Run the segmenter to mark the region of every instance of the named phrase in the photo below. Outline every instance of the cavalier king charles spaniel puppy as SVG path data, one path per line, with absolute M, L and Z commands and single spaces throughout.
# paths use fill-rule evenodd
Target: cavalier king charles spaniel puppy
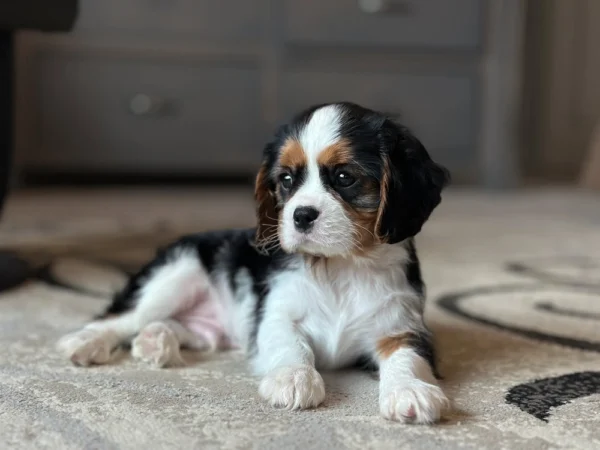
M 59 340 L 59 348 L 75 365 L 105 364 L 119 345 L 130 343 L 133 357 L 159 367 L 182 364 L 180 347 L 201 351 L 234 348 L 244 349 L 261 379 L 258 393 L 273 406 L 291 409 L 316 408 L 325 398 L 325 384 L 319 372 L 358 365 L 379 372 L 379 410 L 385 418 L 402 422 L 434 423 L 449 403 L 438 383 L 432 336 L 423 319 L 425 293 L 414 238 L 441 200 L 441 193 L 449 178 L 448 172 L 433 161 L 420 141 L 408 130 L 385 115 L 351 103 L 333 103 L 311 107 L 280 128 L 271 142 L 266 145 L 255 187 L 258 223 L 255 229 L 212 232 L 185 236 L 162 250 L 130 280 L 99 319 Z

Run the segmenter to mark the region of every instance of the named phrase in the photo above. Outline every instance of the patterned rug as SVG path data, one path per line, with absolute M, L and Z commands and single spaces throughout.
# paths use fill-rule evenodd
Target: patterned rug
M 181 232 L 226 226 L 242 226 L 252 222 L 252 208 L 246 191 L 237 193 L 178 192 L 94 193 L 95 208 L 90 207 L 84 193 L 48 196 L 43 204 L 70 205 L 62 214 L 47 216 L 47 205 L 36 211 L 37 196 L 15 198 L 0 229 L 0 245 L 17 248 L 38 267 L 30 282 L 16 290 L 0 294 L 0 448 L 138 449 L 142 448 L 255 449 L 509 449 L 600 448 L 600 199 L 586 193 L 551 191 L 498 195 L 451 191 L 418 240 L 429 296 L 426 317 L 437 338 L 444 386 L 455 407 L 439 425 L 431 427 L 401 425 L 385 421 L 377 415 L 377 381 L 364 372 L 325 373 L 328 394 L 324 405 L 316 410 L 300 412 L 275 411 L 257 396 L 257 380 L 251 376 L 240 354 L 233 352 L 201 358 L 188 352 L 185 368 L 153 370 L 131 359 L 124 351 L 112 365 L 85 369 L 73 367 L 53 350 L 55 340 L 103 309 L 111 293 L 123 283 L 126 274 L 151 255 L 155 247 Z

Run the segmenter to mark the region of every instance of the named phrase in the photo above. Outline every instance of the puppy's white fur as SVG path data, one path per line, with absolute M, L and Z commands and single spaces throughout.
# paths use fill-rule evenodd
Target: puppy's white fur
M 312 365 L 286 365 L 273 370 L 266 375 L 262 380 L 260 384 L 259 391 L 260 395 L 271 403 L 274 407 L 282 407 L 286 409 L 304 409 L 318 406 L 325 399 L 325 386 L 322 377 Z
M 348 216 L 339 201 L 330 193 L 326 189 L 321 180 L 318 158 L 321 153 L 339 140 L 341 123 L 341 109 L 336 105 L 329 105 L 317 110 L 300 133 L 298 139 L 304 151 L 307 162 L 307 179 L 289 201 L 284 205 L 280 227 L 281 246 L 288 252 L 302 251 L 307 253 L 325 256 L 342 255 L 350 254 L 356 241 L 354 224 Z M 320 214 L 310 234 L 300 232 L 295 228 L 293 216 L 295 209 L 308 205 L 318 210 Z
M 420 327 L 421 319 L 410 304 L 420 301 L 407 286 L 403 272 L 395 270 L 408 257 L 403 245 L 377 247 L 376 253 L 363 258 L 329 260 L 327 269 L 301 264 L 296 270 L 282 273 L 273 277 L 263 321 L 257 337 L 258 352 L 253 356 L 253 365 L 257 373 L 264 375 L 259 391 L 271 404 L 290 409 L 318 406 L 324 398 L 325 387 L 322 379 L 315 368 L 332 369 L 346 366 L 363 353 L 374 353 L 378 337 L 397 334 Z M 193 285 L 196 292 L 210 292 L 228 304 L 227 317 L 237 318 L 241 330 L 250 319 L 248 306 L 256 299 L 248 298 L 233 302 L 224 300 L 235 296 L 230 290 L 210 285 L 200 269 L 192 276 L 187 254 L 181 252 L 179 260 L 174 260 L 157 273 L 146 286 L 133 313 L 91 324 L 82 330 L 63 338 L 61 346 L 66 355 L 78 365 L 101 364 L 109 361 L 111 351 L 123 340 L 142 330 L 133 343 L 133 356 L 158 367 L 182 364 L 178 346 L 186 345 L 201 349 L 209 347 L 202 340 L 168 319 L 175 311 L 190 305 L 189 286 Z M 410 348 L 397 350 L 389 359 L 380 361 L 380 408 L 383 416 L 392 420 L 431 423 L 438 419 L 447 402 L 427 363 Z M 249 334 L 234 343 L 247 349 Z M 157 293 L 171 292 L 159 301 Z M 246 295 L 252 296 L 252 290 L 246 290 Z M 235 329 L 238 323 L 230 323 Z
M 138 294 L 135 308 L 119 316 L 92 323 L 81 330 L 64 337 L 59 343 L 61 351 L 77 365 L 107 364 L 113 350 L 121 343 L 133 338 L 133 356 L 158 367 L 181 364 L 180 346 L 213 350 L 220 347 L 224 336 L 230 346 L 250 350 L 254 371 L 264 376 L 258 392 L 274 406 L 290 409 L 316 407 L 325 399 L 325 385 L 317 369 L 327 370 L 348 366 L 364 355 L 378 355 L 377 344 L 382 337 L 425 331 L 422 315 L 422 294 L 411 287 L 402 268 L 409 257 L 406 244 L 377 245 L 361 256 L 352 255 L 354 225 L 338 200 L 325 189 L 319 175 L 318 155 L 340 138 L 341 110 L 334 104 L 317 110 L 298 136 L 307 160 L 307 179 L 284 207 L 279 226 L 279 236 L 282 247 L 290 252 L 301 251 L 329 257 L 326 264 L 313 265 L 299 255 L 285 269 L 271 273 L 267 281 L 269 289 L 261 308 L 251 274 L 245 269 L 234 274 L 236 290 L 232 290 L 227 267 L 216 265 L 209 274 L 195 251 L 185 248 L 174 251 L 168 260 L 148 276 Z M 380 411 L 385 418 L 402 422 L 429 423 L 438 420 L 448 401 L 438 385 L 429 363 L 412 348 L 399 346 L 391 355 L 380 355 Z M 177 319 L 188 310 L 208 305 L 223 329 L 195 335 Z M 294 228 L 293 213 L 298 206 L 313 206 L 321 212 L 310 233 L 300 233 Z M 253 335 L 256 312 L 260 306 L 262 321 Z M 231 251 L 227 244 L 219 252 Z
M 156 321 L 146 325 L 132 342 L 132 347 L 131 352 L 133 357 L 158 368 L 165 367 L 174 367 L 184 365 L 184 361 L 179 349 L 182 346 L 199 350 L 206 350 L 211 347 L 207 342 L 192 333 L 178 322 L 174 320 L 165 320 L 163 321 Z
M 380 372 L 380 393 L 379 398 L 381 415 L 387 419 L 403 422 L 412 422 L 420 424 L 429 424 L 438 421 L 443 410 L 449 406 L 449 401 L 441 389 L 432 373 L 429 365 L 424 359 L 417 355 L 413 349 L 403 348 L 396 351 L 390 358 L 381 361 Z

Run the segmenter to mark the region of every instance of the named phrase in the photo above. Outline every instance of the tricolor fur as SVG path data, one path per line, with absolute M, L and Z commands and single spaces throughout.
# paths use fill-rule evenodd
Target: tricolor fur
M 386 419 L 428 424 L 437 420 L 448 402 L 437 382 L 432 337 L 423 320 L 425 291 L 413 238 L 441 200 L 441 192 L 448 180 L 447 171 L 432 161 L 424 147 L 408 130 L 384 115 L 347 102 L 315 106 L 280 128 L 265 150 L 263 162 L 256 181 L 257 229 L 216 232 L 185 236 L 161 252 L 118 293 L 102 318 L 60 340 L 60 348 L 76 365 L 105 364 L 116 347 L 131 340 L 133 356 L 158 366 L 181 364 L 180 346 L 204 351 L 235 347 L 245 349 L 257 373 L 263 376 L 258 391 L 273 405 L 293 409 L 319 406 L 325 396 L 325 387 L 319 371 L 358 366 L 380 371 L 380 412 Z

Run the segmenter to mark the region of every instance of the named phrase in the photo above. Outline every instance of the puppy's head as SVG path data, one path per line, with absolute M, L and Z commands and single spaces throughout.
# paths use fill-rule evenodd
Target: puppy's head
M 344 256 L 363 253 L 376 245 L 397 243 L 417 234 L 433 210 L 441 200 L 441 192 L 449 178 L 448 172 L 432 161 L 424 146 L 408 130 L 384 115 L 350 103 L 336 103 L 313 107 L 279 129 L 274 140 L 266 146 L 262 165 L 256 180 L 255 194 L 258 214 L 257 245 L 266 247 L 280 245 L 285 251 L 325 257 Z

